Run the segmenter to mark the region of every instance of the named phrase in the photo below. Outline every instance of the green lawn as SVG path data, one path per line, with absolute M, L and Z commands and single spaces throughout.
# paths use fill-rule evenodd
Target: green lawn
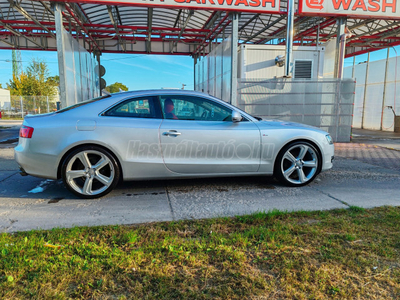
M 169 222 L 129 226 L 84 227 L 46 231 L 35 231 L 0 235 L 0 299 L 65 299 L 69 298 L 88 299 L 400 299 L 400 207 L 386 207 L 369 210 L 353 207 L 347 210 L 315 212 L 281 213 L 277 211 L 233 218 L 223 218 L 195 221 Z

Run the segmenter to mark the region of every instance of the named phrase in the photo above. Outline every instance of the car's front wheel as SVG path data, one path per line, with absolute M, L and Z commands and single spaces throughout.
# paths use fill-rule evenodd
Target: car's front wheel
M 120 172 L 119 166 L 114 157 L 106 150 L 100 147 L 94 146 L 83 146 L 73 151 L 67 156 L 62 165 L 62 178 L 67 189 L 79 197 L 88 199 L 101 197 L 107 194 L 115 187 L 119 180 Z
M 282 149 L 278 155 L 276 160 L 274 174 L 280 182 L 288 186 L 303 186 L 313 181 L 320 171 L 322 162 L 320 152 L 311 144 L 304 141 L 298 141 L 289 144 Z

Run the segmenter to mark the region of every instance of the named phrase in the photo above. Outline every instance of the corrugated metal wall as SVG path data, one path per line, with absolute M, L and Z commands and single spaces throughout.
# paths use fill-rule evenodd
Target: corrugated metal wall
M 346 67 L 344 73 L 345 77 L 353 77 L 353 73 L 356 80 L 356 92 L 353 123 L 353 127 L 374 130 L 394 131 L 394 114 L 400 115 L 400 97 L 399 93 L 400 89 L 400 57 L 392 57 L 387 61 L 386 59 L 370 62 L 361 63 L 350 67 Z
M 230 100 L 230 89 L 231 67 L 231 58 L 230 54 L 231 50 L 231 39 L 229 36 L 206 56 L 201 57 L 195 66 L 196 81 L 195 84 L 195 90 L 209 94 L 229 102 Z

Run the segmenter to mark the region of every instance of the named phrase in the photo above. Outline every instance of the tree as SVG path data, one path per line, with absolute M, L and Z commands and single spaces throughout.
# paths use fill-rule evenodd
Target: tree
M 7 87 L 10 91 L 11 95 L 23 96 L 24 111 L 29 112 L 34 111 L 35 113 L 43 111 L 47 111 L 49 96 L 55 96 L 58 92 L 57 88 L 58 84 L 56 77 L 49 77 L 49 71 L 45 62 L 38 59 L 33 59 L 26 69 L 26 71 L 17 76 L 14 75 L 7 85 Z
M 2 84 L 0 82 L 0 88 L 2 88 Z
M 56 76 L 51 76 L 47 78 L 47 82 L 50 84 L 53 84 L 55 86 L 59 86 L 60 79 L 58 75 L 54 75 Z
M 9 82 L 8 86 L 12 95 L 31 96 L 52 96 L 56 95 L 58 83 L 55 78 L 59 76 L 49 77 L 49 71 L 45 62 L 41 60 L 37 59 L 33 59 L 27 68 L 25 73 L 23 72 L 17 77 L 13 75 L 13 79 Z
M 23 71 L 18 77 L 13 74 L 13 80 L 10 80 L 10 83 L 7 85 L 10 90 L 11 95 L 16 95 L 20 96 L 27 95 L 32 95 L 32 81 Z
M 106 90 L 110 93 L 113 93 L 120 92 L 120 89 L 124 91 L 128 91 L 128 87 L 122 83 L 116 82 L 115 83 L 108 86 L 104 89 Z

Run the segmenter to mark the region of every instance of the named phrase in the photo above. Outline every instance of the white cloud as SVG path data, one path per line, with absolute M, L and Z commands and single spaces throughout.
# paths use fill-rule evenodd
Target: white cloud
M 185 63 L 178 61 L 177 57 L 172 56 L 160 55 L 155 55 L 151 56 L 148 56 L 148 59 L 152 60 L 156 62 L 160 62 L 176 66 L 180 66 L 188 69 L 193 70 L 193 67 Z
M 154 69 L 140 64 L 128 63 L 124 62 L 116 60 L 116 61 L 111 62 L 113 63 L 117 63 L 130 66 L 143 69 L 153 71 L 157 71 Z
M 177 77 L 181 77 L 182 75 L 183 74 L 179 74 L 168 72 L 163 71 L 162 73 L 169 75 L 176 76 Z

